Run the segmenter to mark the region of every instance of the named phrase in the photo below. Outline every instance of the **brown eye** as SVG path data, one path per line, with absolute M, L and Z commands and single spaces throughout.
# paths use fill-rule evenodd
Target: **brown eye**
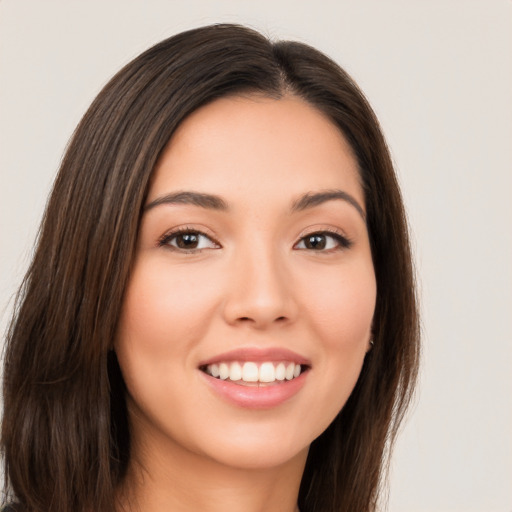
M 172 233 L 165 236 L 161 239 L 159 245 L 168 247 L 175 250 L 190 251 L 199 251 L 203 249 L 212 249 L 219 248 L 219 245 L 206 235 L 198 231 L 190 231 L 185 231 Z
M 186 233 L 184 234 L 180 234 L 174 237 L 176 246 L 183 249 L 196 249 L 199 243 L 200 235 L 196 233 Z
M 304 238 L 304 245 L 306 249 L 320 250 L 325 249 L 326 245 L 326 236 L 319 234 L 314 234 Z
M 351 247 L 351 242 L 346 238 L 338 233 L 322 232 L 315 233 L 312 233 L 302 238 L 294 247 L 295 249 L 315 251 L 327 251 L 339 249 L 345 249 Z

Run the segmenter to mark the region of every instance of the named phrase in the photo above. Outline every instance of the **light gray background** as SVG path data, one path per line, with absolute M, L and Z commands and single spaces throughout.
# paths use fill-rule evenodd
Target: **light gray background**
M 512 198 L 512 0 L 380 1 L 242 1 L 0 0 L 0 310 L 4 329 L 13 294 L 27 266 L 47 194 L 68 138 L 93 97 L 116 70 L 148 46 L 179 31 L 204 24 L 223 21 L 246 23 L 272 36 L 306 41 L 329 54 L 355 77 L 375 108 L 392 149 L 410 216 L 421 288 L 424 335 L 424 358 L 417 404 L 400 438 L 392 465 L 390 510 L 394 512 L 512 512 L 512 325 Z

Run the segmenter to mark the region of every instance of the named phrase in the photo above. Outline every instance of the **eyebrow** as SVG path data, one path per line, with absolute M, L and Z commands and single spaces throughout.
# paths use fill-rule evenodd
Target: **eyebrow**
M 292 211 L 301 211 L 318 206 L 326 202 L 333 200 L 341 200 L 346 202 L 355 208 L 365 222 L 366 220 L 366 214 L 362 207 L 353 196 L 344 191 L 335 189 L 333 190 L 327 190 L 314 193 L 308 193 L 295 200 L 292 206 Z
M 185 204 L 198 206 L 203 208 L 223 211 L 228 210 L 228 205 L 221 197 L 214 195 L 191 191 L 182 191 L 164 195 L 152 201 L 144 207 L 144 211 L 147 211 L 164 204 Z
M 167 204 L 171 205 L 176 204 L 182 204 L 198 206 L 206 209 L 210 209 L 222 211 L 227 211 L 229 208 L 225 200 L 216 195 L 203 193 L 192 191 L 181 191 L 164 195 L 155 199 L 144 207 L 145 212 L 161 205 Z M 320 205 L 326 202 L 334 200 L 341 200 L 346 202 L 355 208 L 365 222 L 366 220 L 366 215 L 362 207 L 353 196 L 341 190 L 327 190 L 314 193 L 310 192 L 301 196 L 292 203 L 292 212 L 303 211 Z

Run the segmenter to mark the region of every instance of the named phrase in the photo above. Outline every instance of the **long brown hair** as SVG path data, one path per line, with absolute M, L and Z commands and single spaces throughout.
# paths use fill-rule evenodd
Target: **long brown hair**
M 83 118 L 70 141 L 43 218 L 34 258 L 23 282 L 7 336 L 4 375 L 4 411 L 1 437 L 8 499 L 18 502 L 22 510 L 33 512 L 67 512 L 115 510 L 115 495 L 130 460 L 130 437 L 122 376 L 112 347 L 135 248 L 140 218 L 154 164 L 181 121 L 197 108 L 222 96 L 256 91 L 277 98 L 289 93 L 300 97 L 326 114 L 339 128 L 356 154 L 365 195 L 368 228 L 377 282 L 378 294 L 373 326 L 374 347 L 366 356 L 361 375 L 349 400 L 328 429 L 311 446 L 299 494 L 301 512 L 369 512 L 375 510 L 390 447 L 411 396 L 417 372 L 419 352 L 419 331 L 413 272 L 405 214 L 389 153 L 374 113 L 353 80 L 329 58 L 309 46 L 294 42 L 272 42 L 253 30 L 234 25 L 217 25 L 187 31 L 157 44 L 129 63 L 104 87 Z

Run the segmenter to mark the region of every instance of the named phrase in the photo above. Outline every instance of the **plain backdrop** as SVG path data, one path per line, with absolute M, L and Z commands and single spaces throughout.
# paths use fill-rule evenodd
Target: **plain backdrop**
M 27 266 L 47 195 L 68 139 L 87 106 L 115 71 L 153 43 L 185 29 L 221 21 L 245 23 L 275 38 L 291 38 L 312 44 L 333 57 L 357 80 L 377 112 L 390 145 L 403 190 L 413 232 L 422 303 L 424 346 L 420 388 L 415 406 L 402 433 L 393 459 L 389 508 L 392 512 L 512 512 L 512 178 L 512 0 L 378 1 L 303 1 L 281 0 L 266 1 L 192 0 L 183 1 L 129 0 L 0 0 L 0 306 L 2 331 L 7 324 L 13 295 Z

